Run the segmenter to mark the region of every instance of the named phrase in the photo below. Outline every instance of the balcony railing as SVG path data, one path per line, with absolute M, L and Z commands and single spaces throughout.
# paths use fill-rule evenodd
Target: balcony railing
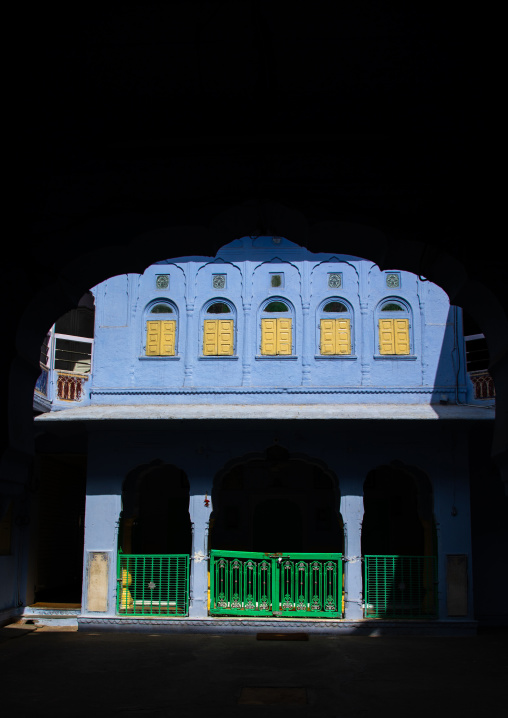
M 469 372 L 469 376 L 474 386 L 474 399 L 491 399 L 495 398 L 495 389 L 493 380 L 489 372 L 482 370 L 482 371 Z
M 80 402 L 83 398 L 85 393 L 84 389 L 85 383 L 88 379 L 88 375 L 80 375 L 61 372 L 57 372 L 57 396 L 58 400 Z

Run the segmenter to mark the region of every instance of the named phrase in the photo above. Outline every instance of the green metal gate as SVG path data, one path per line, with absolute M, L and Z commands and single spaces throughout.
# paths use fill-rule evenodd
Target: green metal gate
M 118 558 L 117 591 L 117 613 L 121 615 L 165 615 L 184 616 L 188 614 L 189 594 L 189 555 L 168 555 L 164 554 L 146 555 L 120 554 Z
M 277 554 L 250 552 L 211 550 L 210 559 L 210 611 L 211 615 L 278 616 L 305 617 L 310 618 L 319 617 L 336 618 L 342 615 L 342 554 L 330 553 L 303 553 Z
M 365 555 L 364 560 L 364 577 L 365 617 L 388 618 L 434 618 L 437 614 L 437 559 L 432 556 Z

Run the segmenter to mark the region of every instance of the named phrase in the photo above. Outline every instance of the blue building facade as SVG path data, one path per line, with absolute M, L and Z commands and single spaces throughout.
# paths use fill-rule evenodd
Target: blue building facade
M 140 275 L 115 276 L 94 289 L 97 309 L 94 372 L 90 404 L 160 403 L 201 402 L 205 396 L 219 403 L 387 403 L 466 402 L 467 386 L 459 310 L 450 307 L 444 290 L 408 272 L 380 270 L 375 264 L 354 257 L 315 255 L 285 239 L 268 237 L 243 238 L 226 245 L 214 259 L 194 257 L 158 262 Z M 167 331 L 168 346 L 157 346 L 156 331 Z M 265 332 L 271 332 L 274 344 L 268 347 Z M 220 328 L 223 335 L 222 340 L 211 335 Z M 286 325 L 286 340 L 279 334 Z
M 410 619 L 416 624 L 470 626 L 473 618 L 467 435 L 474 422 L 491 419 L 493 411 L 477 408 L 466 367 L 460 310 L 450 305 L 445 291 L 423 278 L 397 269 L 386 271 L 360 257 L 316 255 L 281 237 L 243 237 L 223 247 L 215 257 L 184 257 L 158 262 L 141 273 L 115 276 L 93 288 L 95 316 L 92 369 L 79 401 L 55 400 L 51 411 L 37 418 L 40 427 L 84 427 L 87 438 L 87 477 L 82 599 L 78 621 L 81 628 L 122 627 L 141 629 L 155 625 L 170 630 L 241 630 L 258 630 L 261 621 L 284 623 L 288 630 L 356 630 L 375 621 Z

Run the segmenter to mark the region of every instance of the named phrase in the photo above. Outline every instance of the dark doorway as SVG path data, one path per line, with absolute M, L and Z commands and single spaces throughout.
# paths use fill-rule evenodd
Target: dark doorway
M 220 550 L 228 550 L 274 552 L 343 552 L 343 523 L 338 509 L 340 498 L 336 483 L 326 469 L 304 459 L 293 457 L 279 445 L 268 448 L 264 456 L 257 456 L 233 467 L 216 480 L 213 494 L 214 510 L 211 521 L 210 548 Z
M 364 504 L 365 510 L 362 528 L 362 554 L 432 555 L 435 553 L 436 547 L 432 506 L 432 493 L 429 479 L 419 470 L 411 470 L 407 467 L 392 464 L 378 467 L 369 473 L 364 484 Z
M 265 501 L 257 505 L 254 511 L 252 533 L 253 533 L 252 550 L 276 552 L 290 551 L 299 552 L 303 551 L 303 531 L 301 510 L 297 504 L 289 499 L 276 498 Z
M 51 603 L 80 605 L 81 601 L 83 562 L 85 501 L 86 491 L 86 456 L 76 454 L 48 455 L 37 457 L 37 522 L 35 556 L 34 602 L 40 605 Z
M 363 585 L 366 617 L 383 618 L 412 618 L 435 617 L 437 610 L 437 564 L 434 553 L 437 546 L 433 521 L 431 484 L 426 475 L 415 467 L 407 467 L 399 461 L 386 466 L 381 466 L 369 473 L 364 484 L 364 501 L 365 511 L 362 529 Z
M 124 483 L 122 498 L 122 512 L 119 536 L 120 549 L 126 554 L 190 554 L 192 541 L 189 511 L 189 483 L 183 471 L 174 466 L 164 465 L 153 467 L 142 467 L 131 472 Z

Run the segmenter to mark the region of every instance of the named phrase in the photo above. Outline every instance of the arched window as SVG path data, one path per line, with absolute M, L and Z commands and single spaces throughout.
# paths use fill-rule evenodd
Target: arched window
M 378 313 L 379 355 L 409 355 L 411 352 L 410 341 L 410 311 L 407 305 L 400 300 L 391 298 L 386 300 L 378 307 Z
M 176 308 L 167 302 L 156 302 L 148 307 L 146 317 L 146 356 L 175 356 L 176 352 Z
M 331 299 L 322 304 L 320 310 L 320 337 L 319 339 L 321 355 L 350 355 L 352 351 L 352 338 L 351 328 L 352 312 L 348 304 L 339 299 Z
M 212 300 L 205 308 L 205 318 L 203 324 L 203 356 L 230 356 L 234 355 L 234 308 L 231 304 L 221 300 Z M 218 315 L 223 315 L 228 318 L 220 319 L 210 318 Z
M 293 351 L 292 338 L 292 311 L 290 305 L 284 300 L 277 298 L 271 298 L 264 303 L 261 314 L 261 343 L 260 350 L 262 355 L 274 356 L 279 355 L 292 355 Z

